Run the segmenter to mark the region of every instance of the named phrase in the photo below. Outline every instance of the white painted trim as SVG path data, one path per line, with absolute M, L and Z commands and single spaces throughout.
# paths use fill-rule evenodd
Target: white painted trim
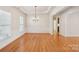
M 40 14 L 45 14 L 49 13 L 49 12 L 53 6 L 49 6 L 47 10 L 43 12 L 37 13 Z M 30 15 L 34 13 L 31 13 L 27 12 L 24 8 L 20 7 L 16 7 L 18 8 L 23 12 Z

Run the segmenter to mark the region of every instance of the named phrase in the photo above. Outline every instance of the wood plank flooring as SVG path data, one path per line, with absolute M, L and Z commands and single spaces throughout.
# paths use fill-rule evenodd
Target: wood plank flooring
M 18 40 L 11 43 L 7 46 L 5 47 L 1 50 L 0 51 L 6 51 L 10 52 L 8 51 L 15 52 L 13 51 L 20 52 L 73 52 L 71 51 L 75 52 L 79 51 L 79 37 L 64 37 L 60 35 L 55 35 L 57 36 L 53 35 L 55 36 L 48 34 L 50 33 L 27 33 L 25 34 L 21 37 L 17 39 Z M 13 50 L 12 51 L 13 48 L 17 48 Z M 11 46 L 11 50 L 10 48 Z M 12 44 L 13 43 L 15 44 Z
M 25 39 L 24 39 L 24 43 L 21 46 L 24 46 L 25 47 L 20 50 L 21 51 L 22 50 L 22 51 L 27 51 L 28 52 L 30 51 L 30 52 L 50 52 L 50 51 L 58 51 L 58 49 L 56 48 L 56 44 L 52 42 L 55 41 L 53 40 L 54 39 L 53 36 L 50 35 L 50 34 L 47 33 L 47 34 L 44 34 L 42 33 L 42 34 L 27 34 L 24 36 Z M 23 49 L 23 50 L 22 49 Z

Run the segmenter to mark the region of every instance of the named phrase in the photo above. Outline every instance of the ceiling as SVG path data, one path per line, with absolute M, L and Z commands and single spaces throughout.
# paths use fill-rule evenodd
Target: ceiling
M 49 13 L 49 11 L 53 8 L 50 6 L 38 6 L 36 7 L 37 13 L 38 14 L 44 14 Z M 35 7 L 33 6 L 21 6 L 23 7 L 18 7 L 20 10 L 27 14 L 34 14 L 35 10 Z

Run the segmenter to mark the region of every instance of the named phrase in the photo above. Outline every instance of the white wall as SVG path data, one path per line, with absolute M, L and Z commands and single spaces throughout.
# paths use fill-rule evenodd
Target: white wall
M 1 10 L 11 13 L 11 26 L 12 28 L 11 29 L 13 34 L 18 32 L 19 30 L 19 18 L 20 16 L 24 16 L 25 20 L 26 19 L 26 15 L 18 9 L 15 7 L 11 7 L 7 6 L 9 7 L 0 7 L 0 11 Z
M 49 15 L 50 24 L 49 25 L 49 32 L 52 36 L 53 34 L 53 26 L 54 28 L 53 23 L 54 23 L 53 20 L 53 15 L 51 16 Z
M 33 15 L 28 15 L 27 18 L 27 22 L 26 20 L 27 24 L 26 22 L 27 28 L 26 29 L 26 33 L 49 33 L 49 22 L 48 15 L 44 14 L 40 14 L 42 15 L 39 15 L 39 19 L 40 18 L 38 22 L 35 23 L 32 18 L 33 18 Z
M 70 9 L 69 10 L 64 12 L 61 16 L 60 21 L 60 34 L 66 36 L 79 36 L 79 7 L 74 7 Z
M 9 44 L 10 43 L 15 40 L 19 37 L 23 35 L 25 32 L 25 31 L 21 33 L 19 33 L 19 17 L 22 16 L 25 18 L 24 22 L 26 19 L 26 14 L 25 14 L 15 7 L 4 6 L 0 6 L 0 10 L 8 12 L 11 14 L 11 30 L 12 36 L 11 37 L 0 42 L 0 48 L 2 48 Z M 5 23 L 7 22 L 5 21 L 4 21 Z M 26 25 L 25 24 L 25 26 L 26 26 Z
M 50 25 L 49 23 L 50 27 L 49 25 L 50 29 L 49 27 L 49 33 L 53 34 L 53 16 L 64 10 L 68 8 L 68 6 L 57 6 L 53 8 L 49 14 Z

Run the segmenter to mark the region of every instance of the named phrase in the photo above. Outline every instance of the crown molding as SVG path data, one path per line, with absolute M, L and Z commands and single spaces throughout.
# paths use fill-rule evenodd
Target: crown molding
M 17 6 L 15 7 L 19 9 L 26 14 L 30 14 L 29 15 L 31 14 L 35 14 L 33 12 L 31 13 L 24 9 L 23 6 Z M 43 12 L 38 12 L 38 14 L 48 14 L 50 12 L 53 7 L 54 6 L 49 6 L 47 10 Z

